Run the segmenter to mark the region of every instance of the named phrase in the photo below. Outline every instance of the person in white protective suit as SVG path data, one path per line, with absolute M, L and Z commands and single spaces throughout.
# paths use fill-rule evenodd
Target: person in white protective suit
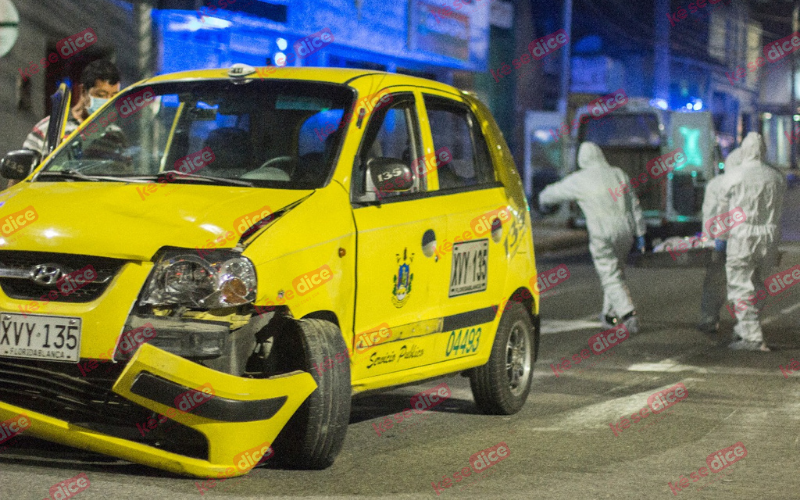
M 780 239 L 780 221 L 787 184 L 780 172 L 762 161 L 765 146 L 760 134 L 751 131 L 741 144 L 742 160 L 740 165 L 724 176 L 721 193 L 721 210 L 725 212 L 740 208 L 747 219 L 716 238 L 727 241 L 727 258 L 726 265 L 728 300 L 738 305 L 743 300 L 746 307 L 736 307 L 737 323 L 734 328 L 735 339 L 728 347 L 732 349 L 770 351 L 764 340 L 758 316 L 764 301 L 753 304 L 748 299 L 762 289 L 772 267 L 777 264 L 777 249 Z
M 589 249 L 604 292 L 603 308 L 600 319 L 606 329 L 622 322 L 631 334 L 638 333 L 639 327 L 634 305 L 624 278 L 624 265 L 636 235 L 638 249 L 644 253 L 646 228 L 638 198 L 627 186 L 628 178 L 621 169 L 608 164 L 600 148 L 592 142 L 583 142 L 580 147 L 578 155 L 579 170 L 559 181 L 546 187 L 539 195 L 539 205 L 552 205 L 568 201 L 576 201 L 586 217 L 589 240 Z M 619 189 L 621 185 L 625 185 L 621 195 Z
M 719 330 L 720 310 L 724 305 L 727 297 L 726 284 L 726 254 L 723 241 L 716 240 L 713 254 L 706 267 L 706 272 L 703 286 L 701 302 L 701 320 L 697 328 L 707 334 L 714 334 Z M 703 223 L 727 211 L 722 209 L 721 200 L 724 176 L 717 175 L 706 183 L 702 212 L 702 219 Z M 730 172 L 737 168 L 741 162 L 741 148 L 736 148 L 727 157 L 724 164 L 724 169 L 721 173 Z M 715 240 L 704 225 L 703 241 Z

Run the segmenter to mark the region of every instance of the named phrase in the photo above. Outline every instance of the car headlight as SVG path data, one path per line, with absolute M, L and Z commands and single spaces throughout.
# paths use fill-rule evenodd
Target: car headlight
M 179 305 L 210 309 L 222 308 L 246 304 L 255 300 L 257 280 L 254 266 L 250 260 L 238 253 L 227 250 L 216 250 L 204 254 L 204 258 L 185 251 L 174 251 L 165 253 L 155 266 L 146 286 L 141 304 L 160 306 Z

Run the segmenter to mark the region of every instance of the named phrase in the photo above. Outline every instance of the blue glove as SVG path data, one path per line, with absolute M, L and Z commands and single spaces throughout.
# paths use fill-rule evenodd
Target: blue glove
M 716 239 L 715 242 L 715 251 L 718 252 L 726 252 L 727 242 L 726 240 L 722 240 Z
M 636 245 L 640 252 L 640 253 L 644 254 L 646 250 L 646 241 L 644 236 L 638 236 L 636 240 Z

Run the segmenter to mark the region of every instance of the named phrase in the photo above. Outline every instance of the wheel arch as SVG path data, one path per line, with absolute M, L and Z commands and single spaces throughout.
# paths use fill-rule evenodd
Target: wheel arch
M 514 291 L 509 299 L 509 302 L 517 302 L 523 305 L 530 318 L 532 323 L 534 326 L 534 361 L 538 360 L 540 337 L 540 316 L 533 311 L 537 311 L 536 304 L 536 298 L 526 286 L 520 286 Z
M 302 317 L 301 319 L 317 319 L 327 321 L 334 324 L 341 329 L 341 326 L 338 317 L 334 311 L 328 310 L 320 310 L 311 312 Z M 344 331 L 343 334 L 344 337 Z

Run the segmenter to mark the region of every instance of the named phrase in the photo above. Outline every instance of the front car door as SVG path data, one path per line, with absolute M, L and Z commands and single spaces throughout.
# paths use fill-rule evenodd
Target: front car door
M 449 268 L 434 254 L 435 240 L 444 238 L 447 232 L 447 207 L 428 195 L 430 187 L 428 180 L 413 169 L 413 189 L 398 193 L 377 192 L 368 173 L 369 161 L 379 158 L 387 158 L 411 165 L 424 154 L 419 114 L 422 109 L 416 93 L 411 89 L 396 87 L 391 90 L 390 104 L 371 112 L 354 163 L 351 187 L 351 198 L 357 233 L 357 249 L 356 298 L 352 378 L 354 389 L 391 385 L 397 381 L 388 374 L 434 363 L 437 359 L 435 352 L 436 333 L 440 331 L 440 300 L 447 283 Z

